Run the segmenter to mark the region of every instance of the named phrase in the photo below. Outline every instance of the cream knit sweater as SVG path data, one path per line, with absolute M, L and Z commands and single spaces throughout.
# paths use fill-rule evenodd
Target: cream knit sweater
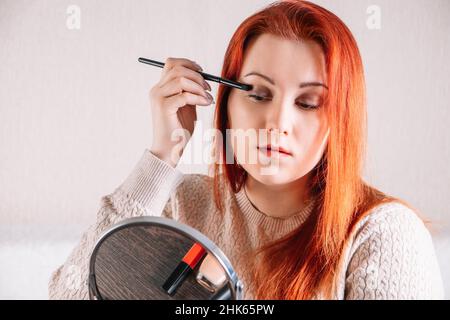
M 266 216 L 252 205 L 243 190 L 235 194 L 224 186 L 223 195 L 227 208 L 223 216 L 216 211 L 213 199 L 212 178 L 201 174 L 183 174 L 155 156 L 146 148 L 142 157 L 126 180 L 111 194 L 102 197 L 100 209 L 97 214 L 96 222 L 84 233 L 80 242 L 73 250 L 65 263 L 52 274 L 49 285 L 49 298 L 54 299 L 88 299 L 88 291 L 87 284 L 89 256 L 98 237 L 104 230 L 121 220 L 132 217 L 161 215 L 174 219 L 198 229 L 218 245 L 229 259 L 237 274 L 244 284 L 244 299 L 254 299 L 254 288 L 248 271 L 254 262 L 249 257 L 250 252 L 262 244 L 280 237 L 302 224 L 311 212 L 314 203 L 310 202 L 301 213 L 286 219 L 279 219 Z M 444 295 L 440 272 L 431 237 L 421 220 L 408 208 L 398 203 L 391 203 L 378 206 L 358 224 L 345 252 L 344 266 L 339 272 L 334 299 L 443 299 Z

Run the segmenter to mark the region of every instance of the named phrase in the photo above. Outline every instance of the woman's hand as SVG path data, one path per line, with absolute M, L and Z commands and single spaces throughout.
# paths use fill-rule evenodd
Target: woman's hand
M 196 109 L 196 105 L 207 106 L 214 102 L 212 95 L 205 90 L 211 90 L 211 87 L 197 71 L 202 71 L 201 67 L 191 60 L 180 58 L 168 58 L 165 62 L 160 81 L 151 89 L 149 95 L 152 115 L 153 135 L 153 142 L 150 150 L 153 154 L 174 167 L 176 166 L 194 130 L 195 122 L 197 118 Z

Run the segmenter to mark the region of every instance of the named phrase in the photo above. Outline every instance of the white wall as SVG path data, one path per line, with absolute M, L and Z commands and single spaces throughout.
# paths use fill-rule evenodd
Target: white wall
M 45 298 L 48 273 L 62 263 L 83 230 L 93 221 L 101 196 L 112 192 L 126 177 L 151 141 L 151 118 L 147 95 L 149 89 L 158 81 L 161 69 L 137 63 L 137 57 L 142 56 L 162 61 L 168 56 L 185 57 L 197 61 L 207 73 L 219 75 L 226 47 L 235 29 L 245 18 L 272 1 L 210 0 L 173 1 L 77 0 L 0 0 L 0 298 Z M 321 0 L 316 2 L 334 12 L 348 24 L 359 44 L 365 65 L 369 105 L 369 148 L 366 178 L 383 191 L 405 199 L 435 220 L 448 233 L 450 198 L 450 138 L 448 133 L 450 92 L 448 88 L 450 68 L 450 0 Z M 73 4 L 81 8 L 81 30 L 69 30 L 66 25 L 68 6 Z M 371 30 L 366 26 L 368 5 L 378 5 L 381 9 L 381 30 Z M 438 243 L 441 265 L 450 270 L 450 240 Z M 205 128 L 211 126 L 212 110 L 201 108 L 198 115 Z M 207 172 L 204 166 L 190 166 L 185 163 L 180 168 L 186 172 Z M 19 269 L 22 274 L 20 282 L 9 282 Z M 445 274 L 448 293 L 450 289 L 450 275 Z M 218 85 L 211 83 L 214 95 Z

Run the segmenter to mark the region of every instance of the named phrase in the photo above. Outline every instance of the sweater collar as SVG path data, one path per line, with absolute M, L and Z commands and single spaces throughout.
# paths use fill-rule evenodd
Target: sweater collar
M 316 201 L 314 198 L 308 201 L 305 207 L 299 212 L 287 218 L 279 218 L 267 216 L 267 215 L 255 208 L 248 198 L 243 187 L 242 187 L 239 192 L 235 194 L 236 200 L 240 209 L 244 214 L 247 218 L 250 223 L 254 223 L 265 228 L 265 229 L 276 232 L 289 232 L 293 230 L 298 227 L 305 222 L 313 210 Z

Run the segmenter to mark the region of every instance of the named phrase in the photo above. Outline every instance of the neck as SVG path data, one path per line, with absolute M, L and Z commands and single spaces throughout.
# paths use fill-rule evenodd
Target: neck
M 271 217 L 285 219 L 299 212 L 305 208 L 307 199 L 309 198 L 309 193 L 307 187 L 307 185 L 309 174 L 299 179 L 289 183 L 281 185 L 266 185 L 258 181 L 249 175 L 248 174 L 245 183 L 245 191 L 250 201 L 258 210 Z

